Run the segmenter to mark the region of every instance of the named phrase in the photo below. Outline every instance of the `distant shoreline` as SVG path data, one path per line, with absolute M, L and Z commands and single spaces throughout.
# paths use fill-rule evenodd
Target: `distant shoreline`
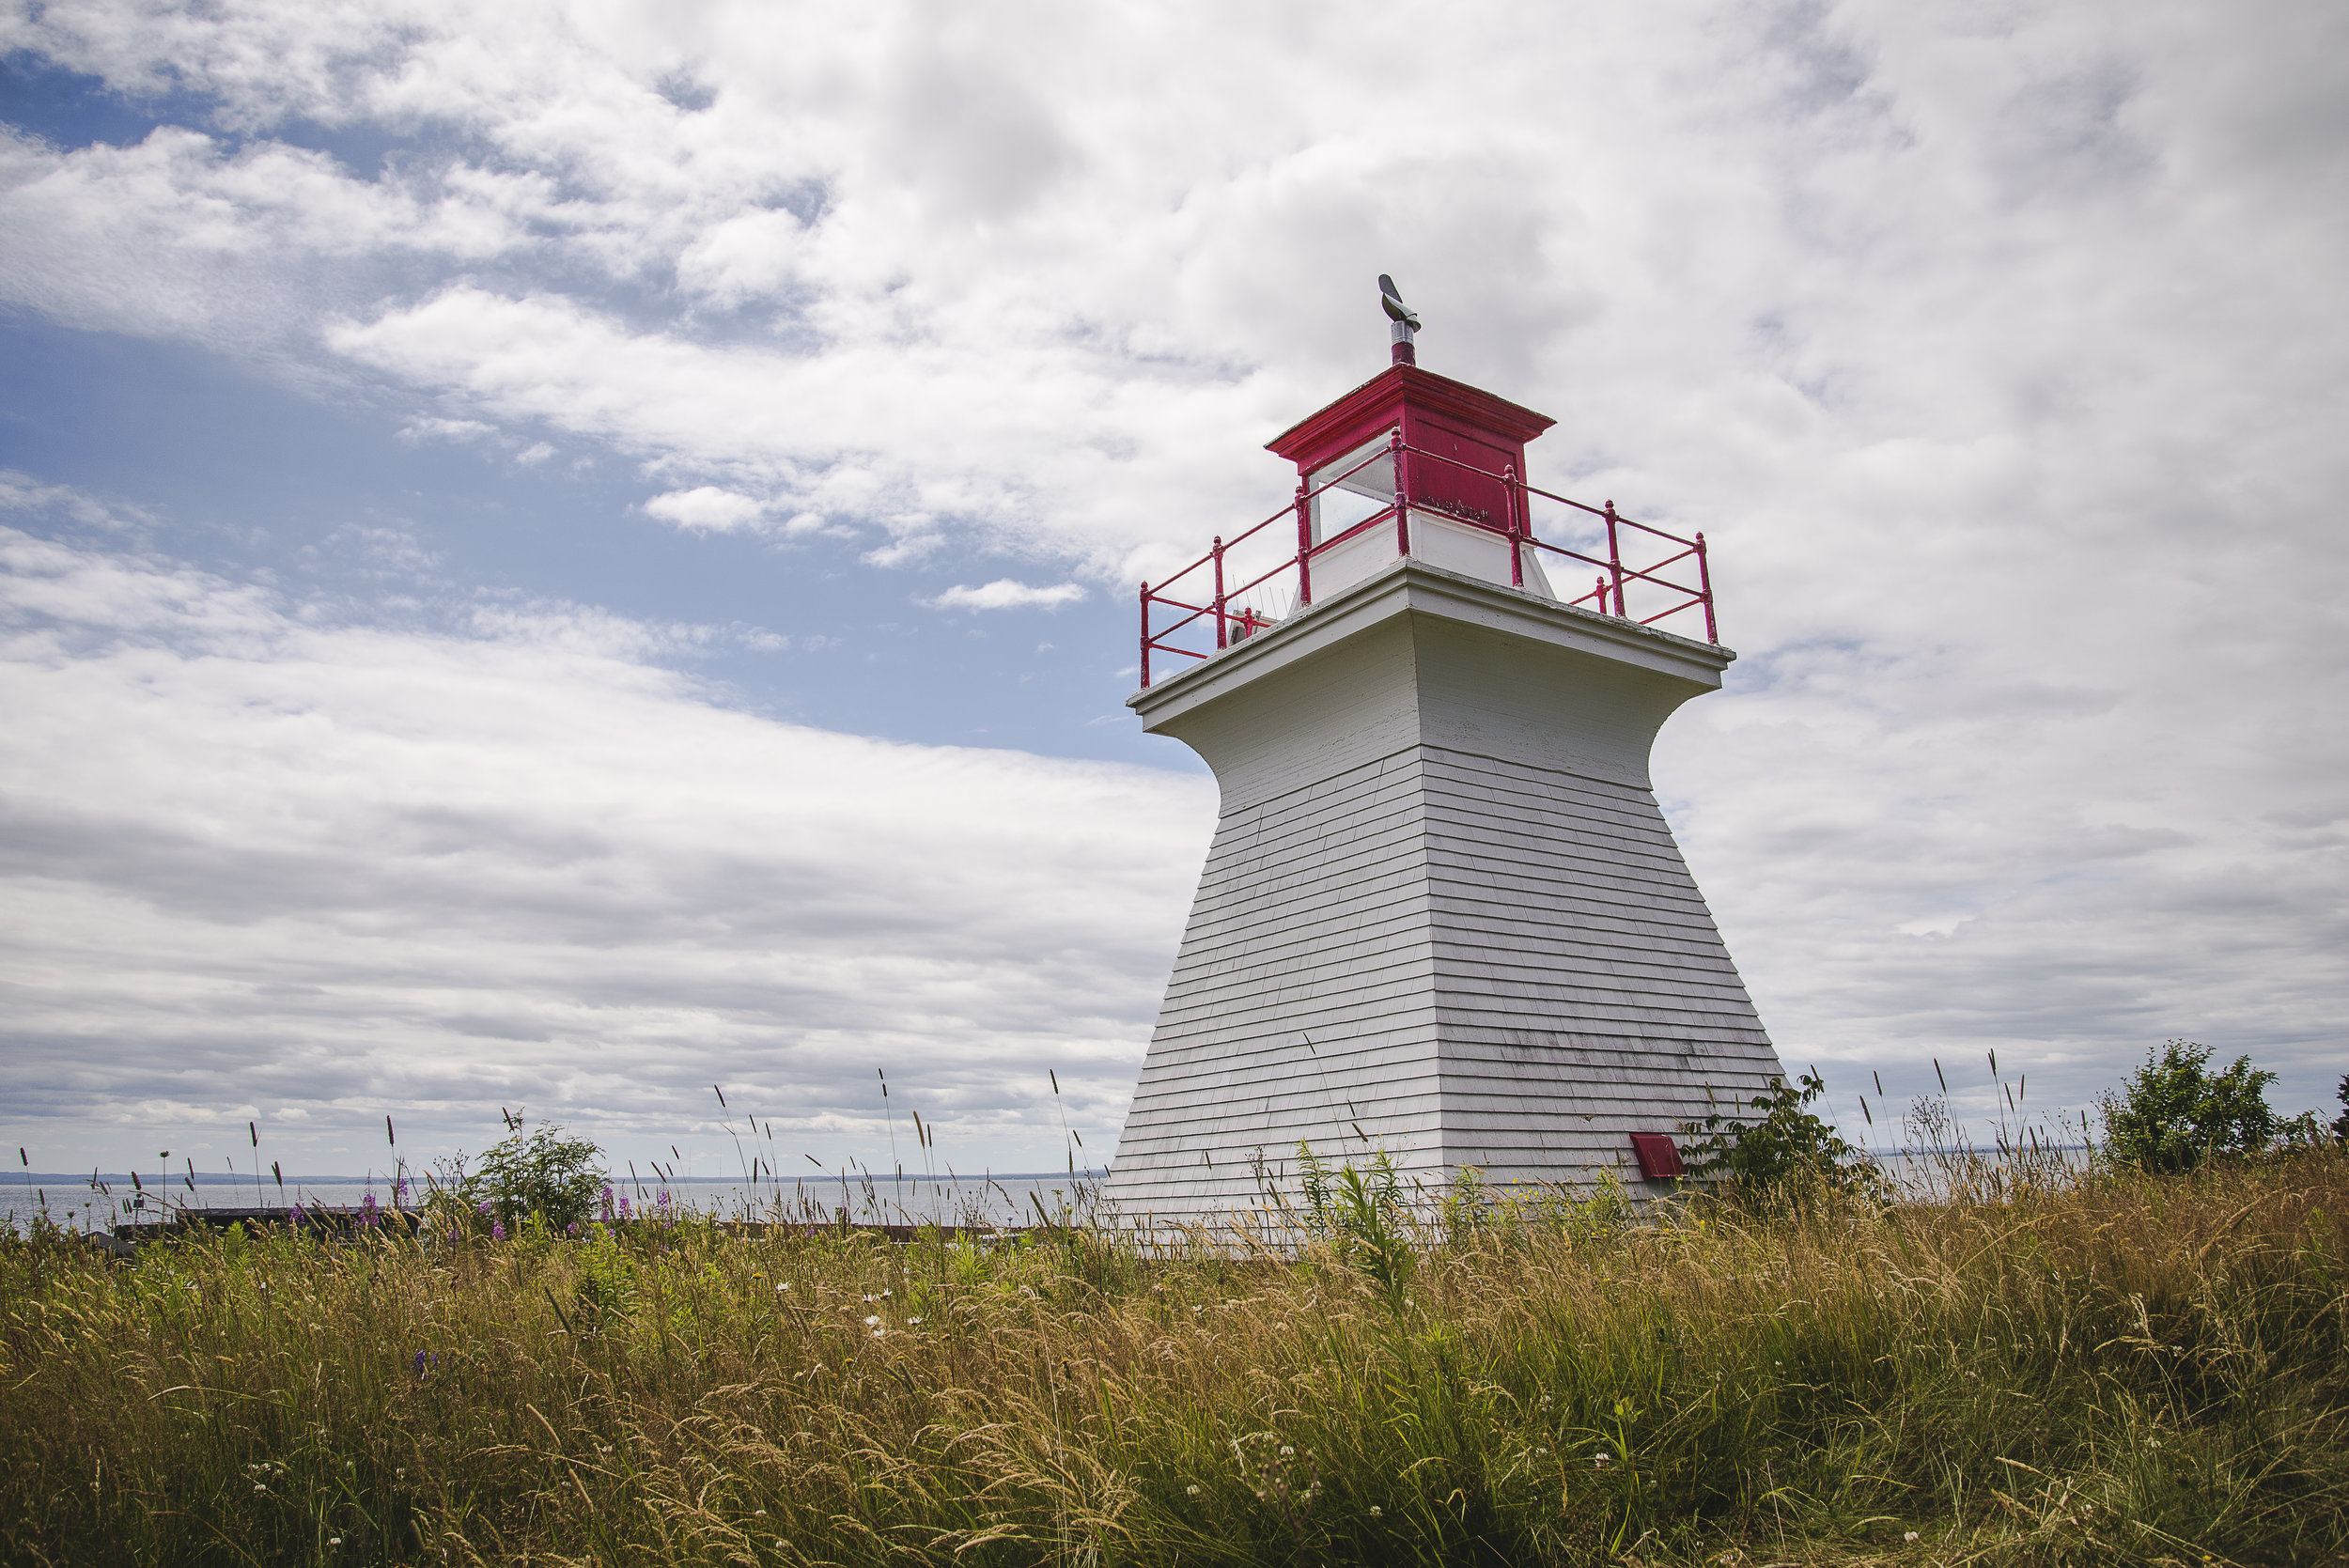
M 909 1172 L 902 1178 L 853 1170 L 847 1172 L 849 1182 L 933 1181 L 941 1184 L 997 1181 L 1039 1181 L 1071 1175 L 1066 1168 L 1046 1171 L 966 1173 L 953 1176 Z M 131 1185 L 131 1172 L 26 1172 L 8 1174 L 0 1187 L 88 1184 L 94 1180 L 110 1185 Z M 286 1174 L 282 1185 L 357 1187 L 395 1180 L 394 1172 L 379 1172 L 367 1175 Z M 724 1176 L 682 1176 L 674 1179 L 645 1177 L 640 1184 L 647 1187 L 746 1186 L 739 1174 Z M 198 1172 L 193 1179 L 196 1187 L 252 1187 L 257 1179 L 251 1172 L 237 1173 Z M 800 1183 L 835 1183 L 842 1179 L 841 1172 L 829 1171 L 793 1178 Z M 1099 1179 L 1107 1174 L 1106 1169 L 1081 1168 L 1073 1173 L 1078 1179 Z M 412 1190 L 428 1185 L 427 1176 L 412 1172 L 406 1177 Z M 168 1172 L 168 1183 L 176 1188 L 187 1179 L 182 1172 Z M 766 1188 L 777 1185 L 776 1178 L 765 1178 L 746 1185 Z M 273 1175 L 263 1174 L 261 1181 L 272 1188 L 280 1185 Z M 143 1183 L 152 1172 L 143 1171 L 137 1174 Z M 623 1185 L 629 1178 L 614 1178 L 614 1186 Z

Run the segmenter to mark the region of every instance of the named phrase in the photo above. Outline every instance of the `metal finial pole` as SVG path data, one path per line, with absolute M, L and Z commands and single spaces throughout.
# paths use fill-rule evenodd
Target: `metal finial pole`
M 1380 274 L 1378 279 L 1382 307 L 1391 320 L 1392 361 L 1397 365 L 1416 365 L 1414 335 L 1422 323 L 1416 314 L 1404 304 L 1397 288 L 1389 275 Z

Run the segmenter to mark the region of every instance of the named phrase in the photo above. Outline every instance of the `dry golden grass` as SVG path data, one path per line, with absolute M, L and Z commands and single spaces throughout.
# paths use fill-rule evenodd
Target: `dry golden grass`
M 1762 1215 L 1703 1205 L 1632 1219 L 1608 1204 L 1552 1202 L 1426 1222 L 1399 1291 L 1389 1292 L 1330 1251 L 1153 1256 L 1082 1230 L 1000 1248 L 646 1224 L 592 1241 L 207 1240 L 151 1247 L 123 1265 L 54 1238 L 0 1249 L 0 1334 L 8 1463 L 0 1489 L 0 1543 L 9 1562 L 1188 1563 L 1388 1562 L 1895 1563 L 2334 1562 L 2349 1548 L 2349 1158 L 2308 1154 L 2186 1179 L 2021 1182 L 1993 1200 L 1880 1207 L 1826 1197 Z

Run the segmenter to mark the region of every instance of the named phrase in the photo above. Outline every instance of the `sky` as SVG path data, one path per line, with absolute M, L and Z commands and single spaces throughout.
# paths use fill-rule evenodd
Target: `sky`
M 1205 768 L 1133 720 L 1135 585 L 1281 506 L 1295 477 L 1262 443 L 1384 365 L 1375 276 L 1390 272 L 1424 319 L 1420 362 L 1556 418 L 1528 456 L 1535 482 L 1709 540 L 1730 676 L 1663 732 L 1657 793 L 1785 1061 L 1825 1073 L 1847 1132 L 1948 1079 L 1962 1114 L 1991 1112 L 1990 1054 L 2036 1111 L 2076 1112 L 2170 1036 L 2275 1070 L 2279 1110 L 2328 1106 L 2349 1058 L 2348 316 L 2349 9 L 2280 2 L 1421 5 L 741 4 L 6 0 L 0 42 L 0 1134 L 38 1171 L 251 1159 L 322 1174 L 413 1162 L 494 1142 L 502 1107 L 560 1121 L 622 1157 L 727 1172 L 747 1112 L 786 1165 L 912 1162 L 911 1110 L 958 1169 L 1043 1170 L 1113 1148 L 1217 808 Z

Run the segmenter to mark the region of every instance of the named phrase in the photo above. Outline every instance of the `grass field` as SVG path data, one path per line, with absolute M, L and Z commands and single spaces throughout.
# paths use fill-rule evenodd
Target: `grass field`
M 1703 1203 L 1637 1213 L 1608 1198 L 1431 1210 L 1408 1225 L 1408 1250 L 1204 1250 L 1155 1256 L 1079 1227 L 997 1247 L 641 1222 L 583 1240 L 195 1238 L 114 1261 L 61 1237 L 0 1246 L 0 1419 L 8 1430 L 0 1546 L 7 1562 L 1918 1563 L 2340 1562 L 2349 1555 L 2349 1157 L 2319 1152 L 2182 1177 L 1996 1180 L 1952 1203 L 1879 1204 L 1827 1195 L 1757 1215 Z

